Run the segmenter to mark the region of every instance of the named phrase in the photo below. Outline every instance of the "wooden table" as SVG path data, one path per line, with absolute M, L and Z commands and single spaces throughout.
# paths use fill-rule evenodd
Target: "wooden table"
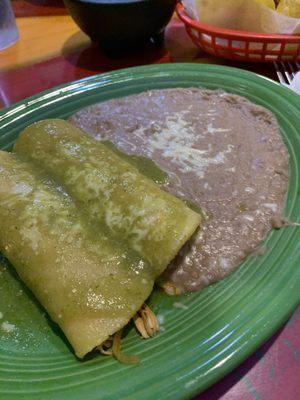
M 151 44 L 142 50 L 120 59 L 112 60 L 106 57 L 90 40 L 84 33 L 80 31 L 68 15 L 42 16 L 16 18 L 20 33 L 20 39 L 16 44 L 0 53 L 0 83 L 1 87 L 0 106 L 6 106 L 28 96 L 62 83 L 74 80 L 98 73 L 126 67 L 153 63 L 174 62 L 195 62 L 221 64 L 248 69 L 276 80 L 274 68 L 268 64 L 244 64 L 221 60 L 205 54 L 198 50 L 192 43 L 186 34 L 182 23 L 174 17 L 166 31 L 166 44 L 164 48 L 158 49 Z
M 158 49 L 150 45 L 145 49 L 118 60 L 111 60 L 101 53 L 97 46 L 91 43 L 88 37 L 79 30 L 68 15 L 56 15 L 18 18 L 17 22 L 20 32 L 20 41 L 10 48 L 0 52 L 0 107 L 7 106 L 28 96 L 59 84 L 88 76 L 93 74 L 129 66 L 153 63 L 176 62 L 183 62 L 214 63 L 234 66 L 257 72 L 272 79 L 277 79 L 272 64 L 245 64 L 222 61 L 206 55 L 195 48 L 185 33 L 183 26 L 177 19 L 173 18 L 166 31 L 165 47 Z M 289 322 L 238 368 L 218 383 L 197 397 L 200 400 L 300 400 L 300 308 L 298 308 Z

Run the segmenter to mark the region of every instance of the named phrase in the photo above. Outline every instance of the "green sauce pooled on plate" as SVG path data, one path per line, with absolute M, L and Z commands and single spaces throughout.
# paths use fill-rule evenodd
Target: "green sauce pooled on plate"
M 108 140 L 104 140 L 100 142 L 106 146 L 121 158 L 137 168 L 140 173 L 152 180 L 159 185 L 168 184 L 168 174 L 164 171 L 152 160 L 142 156 L 132 155 L 127 154 L 118 149 L 116 145 L 112 142 Z M 201 215 L 202 215 L 202 210 L 197 204 L 192 201 L 188 199 L 178 197 L 191 209 Z
M 100 142 L 103 144 L 115 153 L 121 158 L 137 168 L 140 173 L 152 180 L 157 184 L 161 185 L 167 183 L 168 179 L 168 174 L 164 171 L 159 168 L 152 160 L 142 156 L 133 155 L 129 155 L 119 150 L 113 142 L 106 140 Z

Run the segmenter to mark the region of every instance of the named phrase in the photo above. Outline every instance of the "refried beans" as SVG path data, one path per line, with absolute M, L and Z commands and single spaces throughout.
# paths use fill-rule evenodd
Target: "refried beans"
M 203 210 L 204 218 L 201 226 L 167 269 L 161 278 L 160 283 L 169 294 L 177 294 L 198 290 L 205 286 L 222 279 L 234 270 L 248 254 L 252 253 L 266 237 L 267 233 L 283 219 L 283 210 L 288 181 L 288 153 L 283 142 L 276 119 L 270 111 L 239 96 L 220 91 L 213 91 L 197 88 L 188 89 L 176 88 L 149 91 L 127 97 L 115 99 L 94 105 L 81 110 L 69 118 L 71 122 L 99 140 L 110 140 L 122 151 L 128 154 L 141 155 L 152 159 L 160 168 L 168 173 L 168 183 L 163 186 L 166 191 L 196 204 Z

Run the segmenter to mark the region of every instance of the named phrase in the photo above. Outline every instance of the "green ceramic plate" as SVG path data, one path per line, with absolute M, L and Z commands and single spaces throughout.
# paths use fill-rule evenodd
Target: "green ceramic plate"
M 159 291 L 154 292 L 151 302 L 155 312 L 163 317 L 163 331 L 152 340 L 144 341 L 138 338 L 132 328 L 124 341 L 124 348 L 127 352 L 139 354 L 142 360 L 140 365 L 132 366 L 121 365 L 112 359 L 100 355 L 83 362 L 78 361 L 60 331 L 51 322 L 40 307 L 17 279 L 11 267 L 2 267 L 0 278 L 0 310 L 5 316 L 0 322 L 7 320 L 16 326 L 10 334 L 0 334 L 0 398 L 25 400 L 130 399 L 173 399 L 189 398 L 215 382 L 239 364 L 280 327 L 300 301 L 300 228 L 290 227 L 271 233 L 266 242 L 268 250 L 264 256 L 249 257 L 238 270 L 225 280 L 198 293 L 176 298 L 169 297 Z M 286 145 L 290 153 L 291 174 L 286 206 L 286 216 L 295 222 L 300 214 L 299 174 L 300 170 L 300 96 L 268 80 L 248 72 L 224 67 L 192 64 L 169 64 L 135 68 L 99 75 L 59 87 L 29 98 L 0 112 L 0 147 L 9 149 L 21 130 L 31 122 L 45 118 L 58 117 L 65 118 L 79 109 L 94 103 L 155 88 L 203 86 L 212 89 L 220 88 L 243 96 L 270 109 L 277 116 Z M 185 305 L 184 310 L 172 306 L 175 301 Z

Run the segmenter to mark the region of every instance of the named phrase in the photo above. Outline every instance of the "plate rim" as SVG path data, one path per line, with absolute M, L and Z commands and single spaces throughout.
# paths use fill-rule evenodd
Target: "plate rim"
M 170 69 L 170 71 L 179 73 L 177 69 L 171 70 L 176 66 L 180 68 L 188 69 L 192 66 L 202 69 L 207 69 L 210 73 L 222 69 L 224 72 L 252 77 L 252 79 L 259 79 L 275 88 L 285 97 L 289 97 L 293 103 L 295 101 L 300 104 L 300 95 L 299 95 L 287 87 L 275 81 L 270 78 L 254 72 L 234 67 L 211 64 L 189 63 L 176 63 L 154 64 L 124 68 L 102 73 L 95 74 L 90 76 L 57 85 L 53 87 L 27 97 L 1 109 L 0 110 L 0 122 L 14 109 L 18 108 L 25 103 L 30 107 L 32 102 L 39 99 L 42 100 L 50 94 L 53 93 L 53 98 L 60 97 L 61 91 L 70 91 L 83 85 L 81 84 L 91 83 L 95 81 L 100 83 L 102 81 L 109 80 L 120 74 L 125 75 L 132 73 L 139 72 L 156 71 L 160 69 Z M 0 135 L 1 133 L 1 125 L 0 127 Z
M 254 73 L 236 68 L 219 66 L 218 65 L 187 63 L 173 63 L 171 64 L 159 64 L 128 68 L 95 75 L 60 85 L 21 100 L 10 106 L 0 110 L 0 123 L 7 120 L 9 121 L 14 116 L 31 107 L 36 110 L 38 105 L 47 99 L 61 99 L 62 94 L 72 93 L 79 94 L 87 91 L 86 85 L 97 84 L 99 90 L 101 87 L 101 83 L 107 81 L 113 81 L 117 78 L 125 77 L 131 75 L 134 80 L 134 73 L 157 73 L 162 71 L 170 75 L 173 73 L 180 74 L 180 68 L 196 73 L 200 69 L 203 74 L 206 71 L 213 73 L 213 72 L 239 75 L 240 78 L 251 78 L 255 81 L 259 81 L 285 98 L 300 110 L 300 96 L 293 92 L 289 89 L 270 79 Z M 300 292 L 296 297 L 296 292 L 289 300 L 289 307 L 285 307 L 285 312 L 281 313 L 280 317 L 276 319 L 276 323 L 270 324 L 260 334 L 256 339 L 255 344 L 240 348 L 238 353 L 235 357 L 234 362 L 231 359 L 230 369 L 226 363 L 227 368 L 220 370 L 215 378 L 211 378 L 205 386 L 199 384 L 192 385 L 184 390 L 179 392 L 180 396 L 174 398 L 188 398 L 193 395 L 199 394 L 199 389 L 204 390 L 226 375 L 235 368 L 249 356 L 258 348 L 273 334 L 278 330 L 291 314 L 300 302 Z M 1 136 L 1 125 L 0 127 L 0 138 Z

